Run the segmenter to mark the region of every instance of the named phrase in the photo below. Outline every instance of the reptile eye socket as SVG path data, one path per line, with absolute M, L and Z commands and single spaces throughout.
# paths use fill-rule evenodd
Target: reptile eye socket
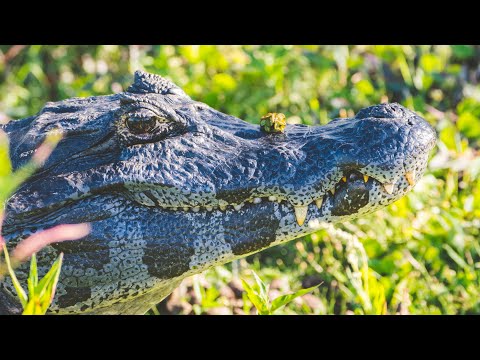
M 120 118 L 119 122 L 118 133 L 127 146 L 155 142 L 159 141 L 168 136 L 173 136 L 179 132 L 177 131 L 183 128 L 183 124 L 175 119 L 175 117 L 168 114 L 164 115 L 145 107 L 138 107 L 128 108 L 126 109 L 121 109 L 122 113 L 119 114 Z
M 126 124 L 128 128 L 132 133 L 137 134 L 144 134 L 153 132 L 157 128 L 158 124 L 162 119 L 155 115 L 153 116 L 131 116 L 126 119 Z

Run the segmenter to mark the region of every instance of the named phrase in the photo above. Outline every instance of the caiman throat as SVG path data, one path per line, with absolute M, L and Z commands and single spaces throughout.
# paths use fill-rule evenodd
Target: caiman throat
M 56 295 L 49 311 L 56 313 L 143 313 L 170 293 L 183 278 L 313 232 L 319 222 L 340 222 L 366 214 L 386 206 L 403 196 L 417 183 L 425 170 L 429 154 L 436 141 L 435 131 L 426 121 L 413 112 L 395 103 L 377 105 L 360 110 L 354 118 L 335 119 L 325 126 L 285 125 L 284 131 L 268 133 L 259 127 L 218 111 L 189 97 L 178 86 L 159 76 L 137 71 L 132 85 L 125 92 L 114 95 L 72 99 L 48 103 L 37 115 L 10 123 L 2 127 L 10 139 L 10 152 L 15 169 L 23 165 L 52 129 L 61 130 L 64 137 L 46 163 L 9 199 L 3 233 L 10 247 L 34 232 L 65 223 L 91 223 L 90 235 L 80 240 L 54 244 L 38 252 L 39 272 L 46 272 L 60 252 L 64 252 L 64 263 Z M 10 282 L 0 284 L 0 304 L 13 301 L 15 292 Z M 21 281 L 27 279 L 27 264 L 17 273 Z

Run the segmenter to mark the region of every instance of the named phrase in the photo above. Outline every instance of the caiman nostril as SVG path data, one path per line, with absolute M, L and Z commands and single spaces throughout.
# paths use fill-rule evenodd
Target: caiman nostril
M 413 112 L 397 103 L 390 103 L 388 104 L 382 104 L 368 107 L 359 111 L 355 117 L 358 119 L 372 118 L 387 119 L 392 119 L 405 118 L 415 116 Z

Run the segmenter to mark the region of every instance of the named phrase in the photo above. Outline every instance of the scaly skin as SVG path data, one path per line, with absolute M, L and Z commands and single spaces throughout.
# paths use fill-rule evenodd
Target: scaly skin
M 60 129 L 65 136 L 43 167 L 8 200 L 4 233 L 10 247 L 33 232 L 63 223 L 91 222 L 92 232 L 82 240 L 54 244 L 41 251 L 38 256 L 40 273 L 45 272 L 61 251 L 65 253 L 63 269 L 51 311 L 55 313 L 143 313 L 171 292 L 184 277 L 313 232 L 320 222 L 336 222 L 354 218 L 386 206 L 406 194 L 422 176 L 426 166 L 429 152 L 436 143 L 435 132 L 426 121 L 398 104 L 383 104 L 364 109 L 351 119 L 336 119 L 321 127 L 287 125 L 283 132 L 268 133 L 253 125 L 192 100 L 177 86 L 158 76 L 137 71 L 134 83 L 126 92 L 116 95 L 73 99 L 47 104 L 37 116 L 9 123 L 3 127 L 11 139 L 10 151 L 15 169 L 26 162 L 50 129 Z M 10 283 L 5 281 L 0 297 L 5 313 L 14 293 Z M 19 279 L 24 280 L 28 273 L 26 265 L 19 270 Z

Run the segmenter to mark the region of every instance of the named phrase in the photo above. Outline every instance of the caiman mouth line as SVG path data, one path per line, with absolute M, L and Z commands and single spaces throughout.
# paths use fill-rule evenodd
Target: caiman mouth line
M 233 210 L 239 211 L 245 206 L 250 206 L 260 204 L 263 202 L 277 202 L 275 203 L 290 202 L 285 195 L 269 195 L 252 197 L 237 203 L 232 203 L 218 202 L 218 204 L 198 205 L 173 206 L 162 203 L 162 198 L 157 196 L 155 191 L 148 191 L 127 193 L 127 197 L 134 201 L 140 205 L 148 207 L 158 207 L 164 210 L 171 211 L 190 211 L 195 213 L 202 212 L 222 211 Z M 379 184 L 384 192 L 386 197 L 394 197 L 395 183 L 384 183 L 360 172 L 354 170 L 346 172 L 342 177 L 339 183 L 330 188 L 326 194 L 320 196 L 313 201 L 319 210 L 324 203 L 324 197 L 334 197 L 339 188 L 348 188 L 349 184 L 360 179 L 366 184 L 373 182 Z M 303 226 L 308 213 L 308 206 L 312 203 L 306 203 L 302 206 L 291 204 L 293 208 L 298 225 Z M 416 170 L 404 173 L 405 178 L 409 185 L 409 187 L 414 186 L 416 177 Z

